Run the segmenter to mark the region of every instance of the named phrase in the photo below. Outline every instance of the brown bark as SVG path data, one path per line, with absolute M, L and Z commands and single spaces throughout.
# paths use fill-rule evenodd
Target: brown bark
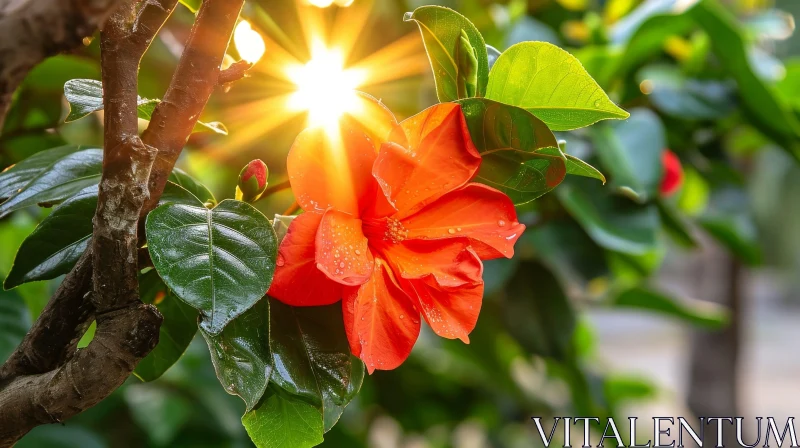
M 725 328 L 715 331 L 696 330 L 692 338 L 689 378 L 689 388 L 687 396 L 687 402 L 693 414 L 700 417 L 736 416 L 740 414 L 738 386 L 739 372 L 738 364 L 742 341 L 744 296 L 741 286 L 743 268 L 740 262 L 726 252 L 718 249 L 710 251 L 712 260 L 705 259 L 707 265 L 717 266 L 710 273 L 706 270 L 704 279 L 706 284 L 704 297 L 731 308 L 731 321 Z M 707 425 L 704 432 L 704 446 L 715 446 L 717 435 L 716 423 Z M 723 440 L 735 440 L 736 434 L 733 423 L 723 422 Z
M 201 113 L 219 81 L 221 64 L 244 0 L 205 0 L 198 12 L 197 18 L 171 83 L 163 99 L 154 110 L 151 121 L 141 137 L 145 144 L 158 148 L 158 155 L 153 167 L 149 182 L 150 198 L 142 210 L 142 217 L 155 207 L 178 157 Z
M 51 356 L 35 364 L 50 366 L 63 356 L 65 362 L 52 370 L 21 376 L 7 363 L 2 370 L 10 373 L 0 394 L 0 446 L 10 446 L 37 425 L 62 421 L 92 406 L 107 396 L 122 384 L 138 363 L 157 343 L 162 318 L 154 306 L 141 304 L 138 293 L 137 226 L 140 209 L 148 197 L 147 182 L 157 150 L 142 143 L 137 131 L 137 87 L 138 65 L 152 38 L 169 15 L 177 0 L 146 0 L 137 11 L 135 4 L 127 5 L 113 13 L 101 35 L 101 63 L 104 86 L 105 131 L 103 172 L 99 188 L 98 204 L 93 223 L 92 249 L 85 254 L 65 283 L 84 287 L 93 284 L 87 301 L 83 292 L 66 296 L 62 301 L 53 300 L 26 339 L 13 358 L 21 360 L 38 360 L 27 349 L 37 348 L 35 341 L 44 339 L 53 344 L 45 344 Z M 97 328 L 96 336 L 85 350 L 74 351 L 74 342 L 94 312 Z M 60 313 L 66 305 L 76 307 L 66 325 L 60 327 L 64 340 L 51 340 L 50 323 L 61 318 Z M 87 280 L 90 266 L 92 282 Z
M 37 64 L 49 56 L 78 47 L 84 37 L 92 35 L 96 29 L 102 25 L 115 8 L 129 0 L 0 0 L 0 130 L 11 102 L 13 93 L 29 71 Z
M 116 12 L 104 29 L 101 38 L 105 118 L 104 163 L 91 247 L 64 281 L 24 341 L 0 371 L 0 447 L 9 446 L 38 424 L 62 421 L 97 403 L 122 384 L 137 364 L 157 343 L 161 317 L 154 307 L 142 304 L 138 295 L 138 244 L 137 231 L 140 221 L 158 200 L 171 170 L 215 86 L 241 78 L 251 64 L 238 63 L 222 73 L 219 68 L 244 0 L 204 0 L 188 42 L 166 95 L 155 111 L 148 129 L 141 138 L 137 134 L 136 102 L 138 63 L 151 41 L 178 0 L 140 0 L 140 7 L 130 6 Z M 98 326 L 96 336 L 86 349 L 75 351 L 76 343 L 94 316 Z

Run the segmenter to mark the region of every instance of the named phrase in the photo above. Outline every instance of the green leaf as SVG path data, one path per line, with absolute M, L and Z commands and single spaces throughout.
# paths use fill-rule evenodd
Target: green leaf
M 694 232 L 686 221 L 672 205 L 658 199 L 657 204 L 662 224 L 664 228 L 674 241 L 684 247 L 691 248 L 699 247 L 699 243 L 694 235 Z
M 108 448 L 107 442 L 102 437 L 87 429 L 79 426 L 55 425 L 38 426 L 16 444 L 14 448 L 39 448 L 43 447 L 54 448 Z
M 658 213 L 654 205 L 638 205 L 625 198 L 606 194 L 588 181 L 577 177 L 563 184 L 556 192 L 565 208 L 581 225 L 597 244 L 608 249 L 631 254 L 643 254 L 654 248 L 657 243 L 657 232 L 659 225 Z
M 192 402 L 188 399 L 178 390 L 157 384 L 133 384 L 124 389 L 124 396 L 134 420 L 156 446 L 170 446 L 185 425 L 189 422 L 194 411 Z
M 736 107 L 734 87 L 727 83 L 711 80 L 706 81 L 686 77 L 677 66 L 658 64 L 645 67 L 637 73 L 637 79 L 640 84 L 647 87 L 647 95 L 657 109 L 668 115 L 685 120 L 705 120 L 720 119 L 732 113 Z
M 197 121 L 192 131 L 193 133 L 204 132 L 211 132 L 222 135 L 228 135 L 228 131 L 225 125 L 220 122 L 209 122 Z M 150 121 L 154 110 L 161 100 L 155 99 L 146 99 L 140 98 L 137 110 L 137 114 L 139 118 Z
M 800 121 L 778 95 L 755 74 L 749 62 L 744 38 L 734 16 L 715 0 L 701 0 L 686 11 L 709 36 L 712 48 L 716 57 L 722 66 L 736 81 L 739 88 L 739 95 L 748 117 L 752 121 L 758 126 L 760 130 L 783 147 L 797 159 L 800 159 L 800 145 L 798 141 L 800 134 Z
M 270 337 L 274 368 L 272 378 L 273 383 L 285 391 L 297 396 L 323 409 L 331 404 L 344 407 L 354 395 L 350 389 L 350 384 L 354 379 L 350 377 L 353 370 L 349 345 L 344 328 L 341 304 L 310 307 L 293 307 L 273 299 L 270 305 Z
M 79 151 L 81 146 L 71 145 L 54 148 L 38 152 L 14 165 L 9 167 L 0 173 L 0 201 L 11 196 L 30 183 L 29 182 L 50 168 L 53 164 L 67 155 Z
M 151 270 L 141 276 L 139 281 L 140 295 L 142 302 L 155 305 L 163 317 L 163 321 L 159 331 L 159 341 L 156 347 L 144 358 L 137 365 L 133 373 L 140 379 L 147 382 L 157 379 L 179 360 L 188 347 L 197 331 L 198 312 L 180 300 L 170 291 L 160 278 L 155 270 Z
M 502 304 L 503 315 L 509 332 L 530 353 L 562 360 L 567 359 L 573 351 L 572 344 L 572 336 L 576 323 L 575 313 L 559 283 L 552 273 L 538 263 L 524 260 L 509 283 Z
M 735 256 L 744 263 L 750 266 L 756 266 L 762 263 L 762 252 L 759 243 L 757 229 L 750 210 L 747 192 L 740 188 L 731 186 L 718 189 L 711 196 L 707 210 L 696 220 L 701 227 Z
M 545 123 L 553 131 L 564 131 L 584 127 L 605 119 L 625 119 L 630 115 L 615 105 L 574 56 L 554 45 L 543 42 L 522 42 L 511 47 L 500 55 L 492 68 L 486 93 L 487 98 L 526 109 Z
M 553 134 L 542 121 L 523 109 L 482 98 L 474 98 L 459 101 L 468 125 L 472 140 L 482 157 L 481 167 L 476 177 L 476 181 L 492 186 L 507 194 L 517 206 L 533 200 L 550 191 L 561 182 L 566 174 L 565 159 L 557 148 L 558 144 Z
M 180 4 L 182 4 L 183 5 L 193 13 L 197 12 L 202 2 L 202 0 L 180 0 Z
M 269 298 L 265 296 L 249 309 L 229 323 L 218 336 L 201 331 L 208 345 L 216 374 L 224 389 L 230 394 L 240 396 L 245 402 L 247 411 L 253 410 L 265 393 L 272 370 L 272 358 L 270 348 L 270 313 Z
M 201 311 L 201 328 L 212 334 L 219 334 L 228 323 L 256 303 L 269 288 L 274 273 L 277 250 L 276 236 L 268 219 L 251 205 L 240 201 L 225 200 L 211 210 L 201 207 L 173 204 L 161 206 L 151 212 L 147 217 L 145 225 L 149 249 L 155 267 L 164 281 L 176 295 L 190 305 Z
M 270 386 L 258 407 L 246 413 L 242 418 L 242 422 L 254 444 L 259 448 L 304 448 L 316 446 L 323 442 L 323 418 L 319 408 L 297 397 L 289 395 Z
M 33 205 L 52 205 L 58 203 L 71 196 L 88 186 L 97 184 L 100 178 L 102 161 L 102 149 L 85 149 L 65 156 L 58 160 L 29 181 L 24 187 L 0 205 L 0 218 L 14 211 Z
M 178 168 L 174 168 L 169 177 L 168 180 L 180 186 L 195 196 L 200 202 L 204 203 L 208 202 L 215 203 L 217 202 L 212 192 L 204 185 L 199 182 L 184 171 Z
M 323 403 L 324 431 L 327 433 L 338 422 L 346 407 L 359 392 L 363 383 L 366 369 L 364 363 L 358 358 L 351 355 L 351 370 L 349 376 L 349 381 L 347 391 L 344 397 L 338 402 L 331 396 L 324 396 L 325 402 Z
M 70 114 L 66 117 L 65 122 L 69 122 L 77 120 L 104 108 L 103 99 L 103 90 L 101 81 L 90 79 L 74 79 L 67 81 L 64 85 L 64 94 L 70 106 Z M 137 104 L 137 116 L 148 119 L 152 111 L 150 104 L 154 101 L 157 105 L 158 100 L 152 100 L 138 97 Z M 147 114 L 146 118 L 143 114 Z
M 27 282 L 54 278 L 70 271 L 88 245 L 92 234 L 92 219 L 97 206 L 97 185 L 90 185 L 54 209 L 24 241 L 17 252 L 13 266 L 3 285 L 5 289 L 10 289 Z
M 64 86 L 64 94 L 70 105 L 70 112 L 64 122 L 69 122 L 77 120 L 104 108 L 102 83 L 98 80 L 86 79 L 73 79 L 66 82 Z M 138 117 L 149 121 L 155 108 L 161 100 L 137 97 L 137 113 Z M 198 121 L 192 132 L 199 132 L 208 131 L 224 135 L 228 133 L 224 125 L 218 122 L 204 122 Z
M 601 172 L 591 165 L 584 161 L 576 157 L 569 154 L 565 154 L 566 158 L 566 173 L 568 174 L 592 178 L 599 180 L 604 184 L 606 183 L 606 178 Z
M 74 79 L 67 81 L 64 85 L 64 94 L 70 106 L 70 111 L 65 121 L 70 122 L 84 117 L 103 108 L 103 94 L 101 81 L 89 79 Z
M 485 94 L 489 74 L 486 44 L 481 34 L 469 20 L 454 10 L 439 6 L 425 6 L 417 8 L 413 13 L 406 13 L 404 21 L 414 20 L 418 24 L 432 68 L 436 85 L 437 95 L 440 102 L 448 102 L 460 99 L 458 92 L 458 77 L 457 50 L 462 29 L 466 34 L 477 58 L 477 87 L 476 96 L 481 97 Z
M 576 222 L 571 220 L 549 221 L 540 226 L 533 226 L 525 231 L 519 242 L 524 247 L 534 248 L 537 259 L 546 266 L 555 274 L 571 296 L 574 288 L 578 295 L 587 295 L 585 291 L 592 280 L 608 276 L 608 268 L 606 261 L 604 249 L 598 246 Z
M 90 243 L 93 227 L 92 221 L 97 205 L 98 185 L 91 185 L 70 197 L 54 209 L 25 240 L 18 249 L 12 268 L 4 282 L 4 288 L 9 289 L 14 288 L 24 283 L 55 278 L 70 271 Z M 193 195 L 178 185 L 168 182 L 158 204 L 179 203 L 191 205 L 203 205 Z
M 598 125 L 591 130 L 596 151 L 606 171 L 610 174 L 612 185 L 618 188 L 626 187 L 633 191 L 639 202 L 645 202 L 658 196 L 660 183 L 663 176 L 662 154 L 667 145 L 664 127 L 657 115 L 647 109 L 634 109 L 628 121 Z
M 15 292 L 8 292 L 0 290 L 0 360 L 6 360 L 22 341 L 31 325 L 31 319 L 24 300 Z
M 639 286 L 623 290 L 610 299 L 610 304 L 619 307 L 632 308 L 656 312 L 668 316 L 680 319 L 695 325 L 711 329 L 717 329 L 727 325 L 729 313 L 725 307 L 709 302 L 684 298 L 679 300 L 656 290 Z

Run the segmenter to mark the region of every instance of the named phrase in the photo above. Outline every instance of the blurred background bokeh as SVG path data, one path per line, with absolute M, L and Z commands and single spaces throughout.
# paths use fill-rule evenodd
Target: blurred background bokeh
M 781 419 L 794 414 L 800 394 L 800 355 L 798 351 L 800 303 L 800 173 L 800 139 L 781 127 L 795 127 L 800 109 L 800 35 L 793 34 L 798 0 L 721 0 L 701 14 L 690 0 L 357 0 L 332 3 L 324 0 L 248 0 L 242 15 L 263 38 L 265 51 L 248 78 L 214 95 L 203 118 L 224 123 L 230 134 L 194 133 L 178 165 L 208 185 L 219 199 L 232 196 L 240 167 L 257 157 L 269 164 L 271 186 L 286 181 L 285 156 L 307 117 L 291 108 L 292 79 L 286 68 L 309 61 L 318 43 L 339 51 L 343 66 L 359 74 L 356 87 L 382 100 L 402 119 L 436 102 L 433 78 L 417 26 L 402 20 L 405 12 L 431 2 L 453 8 L 472 20 L 490 45 L 501 51 L 522 40 L 549 41 L 574 53 L 616 102 L 633 114 L 630 120 L 562 134 L 568 151 L 592 162 L 610 179 L 606 185 L 579 178 L 519 210 L 528 228 L 513 259 L 486 263 L 487 295 L 471 345 L 436 338 L 425 328 L 409 360 L 397 370 L 373 374 L 322 445 L 334 447 L 528 447 L 542 444 L 530 416 L 638 416 L 647 440 L 653 416 L 771 416 Z M 39 427 L 19 443 L 19 447 L 226 447 L 251 446 L 239 421 L 245 404 L 219 387 L 204 343 L 198 335 L 182 359 L 158 380 L 145 384 L 133 377 L 106 401 L 62 425 Z M 62 88 L 69 78 L 99 79 L 98 42 L 89 40 L 81 51 L 48 59 L 26 78 L 0 137 L 0 170 L 41 150 L 64 144 L 101 145 L 101 114 L 64 124 L 69 109 Z M 141 63 L 140 96 L 150 98 L 163 96 L 194 16 L 188 7 L 177 10 Z M 7 358 L 61 279 L 0 291 L 0 360 Z M 19 211 L 0 221 L 0 274 L 7 275 L 17 247 L 49 210 Z M 666 147 L 675 152 L 685 167 L 681 190 L 669 196 L 646 197 L 626 180 L 659 183 L 661 170 L 645 173 Z M 268 216 L 285 211 L 293 202 L 289 189 L 257 204 Z M 230 47 L 231 61 L 246 56 L 244 45 Z

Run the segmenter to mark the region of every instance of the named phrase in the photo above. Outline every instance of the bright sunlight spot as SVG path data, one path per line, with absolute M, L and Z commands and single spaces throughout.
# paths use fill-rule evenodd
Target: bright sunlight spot
M 291 108 L 301 111 L 308 111 L 308 126 L 321 126 L 328 127 L 335 125 L 341 115 L 357 107 L 357 95 L 355 91 L 366 79 L 366 74 L 363 70 L 345 69 L 343 53 L 337 49 L 328 49 L 322 41 L 317 41 L 312 44 L 311 52 L 312 58 L 304 65 L 288 66 L 287 71 L 289 78 L 298 88 L 292 95 L 289 102 Z
M 257 62 L 263 55 L 265 51 L 265 44 L 263 39 L 259 33 L 253 30 L 249 22 L 242 20 L 236 27 L 234 33 L 234 42 L 237 50 L 242 59 L 248 62 L 253 63 Z

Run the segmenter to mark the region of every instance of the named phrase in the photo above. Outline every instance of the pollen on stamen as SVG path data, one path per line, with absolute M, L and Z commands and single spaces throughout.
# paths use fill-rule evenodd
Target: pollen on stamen
M 403 241 L 408 235 L 408 231 L 404 227 L 398 220 L 391 218 L 387 218 L 387 222 L 385 235 L 385 239 L 394 243 L 398 243 Z

